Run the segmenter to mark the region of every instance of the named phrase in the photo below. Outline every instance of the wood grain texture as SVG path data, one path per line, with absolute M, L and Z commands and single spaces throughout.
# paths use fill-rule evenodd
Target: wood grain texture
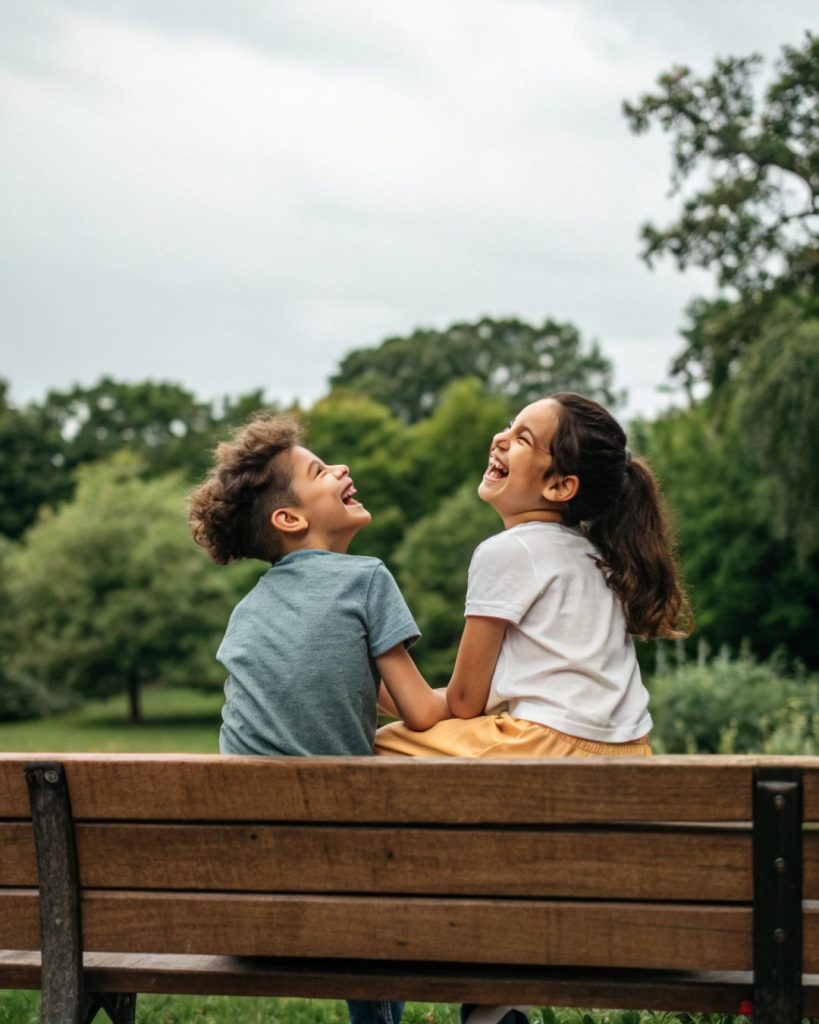
M 816 779 L 819 758 L 685 757 L 570 759 L 511 761 L 449 759 L 357 758 L 242 758 L 213 755 L 65 755 L 50 755 L 66 764 L 74 817 L 81 819 L 303 821 L 379 823 L 521 824 L 621 822 L 670 821 L 748 821 L 751 816 L 751 779 L 754 765 L 801 764 L 806 772 L 806 809 L 819 811 Z M 0 818 L 27 817 L 28 803 L 22 776 L 23 764 L 49 755 L 0 754 Z
M 420 894 L 658 900 L 749 901 L 752 897 L 750 833 L 722 830 L 619 831 L 594 828 L 582 831 L 385 828 L 362 827 L 250 826 L 91 824 L 77 824 L 76 835 L 81 886 L 96 888 Z M 23 823 L 0 823 L 0 886 L 36 886 L 37 874 L 31 826 Z
M 661 972 L 554 969 L 452 965 L 411 962 L 357 964 L 351 961 L 254 959 L 207 956 L 173 956 L 90 953 L 84 957 L 86 987 L 93 991 L 246 996 L 297 996 L 309 998 L 404 999 L 433 1002 L 524 1003 L 535 1005 L 588 1006 L 736 1014 L 742 1000 L 752 997 L 751 972 L 713 972 L 670 974 Z M 0 987 L 33 988 L 39 987 L 39 953 L 0 952 Z M 819 1005 L 819 978 L 806 979 L 804 1014 L 814 1016 Z
M 210 894 L 114 893 L 91 890 L 82 896 L 84 946 L 91 951 L 352 958 L 357 959 L 460 961 L 474 963 L 630 967 L 676 970 L 748 970 L 751 963 L 751 908 L 684 904 L 592 903 L 535 901 L 366 897 L 276 896 Z M 25 890 L 0 890 L 0 946 L 11 949 L 37 949 L 37 895 Z

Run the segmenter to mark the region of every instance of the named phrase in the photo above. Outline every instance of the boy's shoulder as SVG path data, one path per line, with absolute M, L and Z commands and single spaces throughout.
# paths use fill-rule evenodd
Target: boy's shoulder
M 310 550 L 295 553 L 295 557 L 289 556 L 274 565 L 261 579 L 272 586 L 279 585 L 285 576 L 305 580 L 320 580 L 328 577 L 349 579 L 354 578 L 370 578 L 380 569 L 388 571 L 381 559 L 371 556 L 345 554 L 321 550 Z
M 311 565 L 311 569 L 316 572 L 321 572 L 327 569 L 338 575 L 351 576 L 371 576 L 381 568 L 388 572 L 382 560 L 374 556 L 356 555 L 328 552 L 317 552 L 317 557 Z

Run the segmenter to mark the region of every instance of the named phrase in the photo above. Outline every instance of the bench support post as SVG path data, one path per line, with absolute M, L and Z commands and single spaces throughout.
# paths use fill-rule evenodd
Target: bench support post
M 83 989 L 82 949 L 79 886 L 73 821 L 64 766 L 61 762 L 29 763 L 24 770 L 29 793 L 38 869 L 41 943 L 41 1024 L 86 1024 L 94 1019 L 99 1009 L 104 1009 L 114 1024 L 133 1024 L 136 996 L 131 994 L 86 994 Z
M 39 876 L 41 944 L 42 956 L 41 981 L 42 1001 L 41 1018 L 44 1024 L 60 1021 L 72 1024 L 80 1024 L 82 993 L 82 957 L 78 879 L 73 824 L 64 767 L 61 763 L 33 763 L 25 767 L 33 824 Z
M 799 769 L 776 768 L 760 768 L 754 770 L 753 815 L 754 938 L 754 1024 L 800 1024 L 802 1017 L 802 774 Z

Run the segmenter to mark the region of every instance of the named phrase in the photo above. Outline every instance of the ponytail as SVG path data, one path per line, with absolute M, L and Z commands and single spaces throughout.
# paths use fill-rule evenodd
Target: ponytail
M 607 575 L 609 584 L 622 600 L 629 632 L 647 638 L 682 638 L 690 632 L 691 614 L 675 562 L 670 534 L 658 485 L 644 460 L 629 458 L 626 463 L 621 494 L 612 505 L 588 524 L 586 534 L 601 554 L 602 567 Z
M 694 622 L 674 554 L 674 546 L 659 488 L 645 460 L 632 457 L 625 447 L 625 433 L 609 413 L 595 402 L 569 392 L 550 396 L 561 406 L 559 424 L 551 445 L 555 472 L 561 475 L 576 475 L 579 479 L 578 494 L 566 505 L 566 525 L 580 525 L 601 556 L 598 561 L 610 587 L 622 601 L 628 631 L 645 639 L 686 637 Z

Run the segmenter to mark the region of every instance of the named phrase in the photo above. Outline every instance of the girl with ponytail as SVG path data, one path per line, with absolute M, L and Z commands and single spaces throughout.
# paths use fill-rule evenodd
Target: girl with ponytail
M 690 625 L 690 611 L 676 565 L 658 487 L 646 463 L 630 455 L 623 429 L 602 406 L 577 394 L 557 393 L 527 406 L 491 442 L 487 467 L 477 492 L 500 515 L 505 529 L 478 547 L 470 565 L 466 604 L 466 623 L 446 697 L 451 717 L 417 733 L 398 721 L 378 731 L 375 750 L 382 754 L 481 756 L 570 756 L 651 754 L 648 737 L 652 724 L 632 638 L 685 637 Z M 396 712 L 382 688 L 382 707 Z

